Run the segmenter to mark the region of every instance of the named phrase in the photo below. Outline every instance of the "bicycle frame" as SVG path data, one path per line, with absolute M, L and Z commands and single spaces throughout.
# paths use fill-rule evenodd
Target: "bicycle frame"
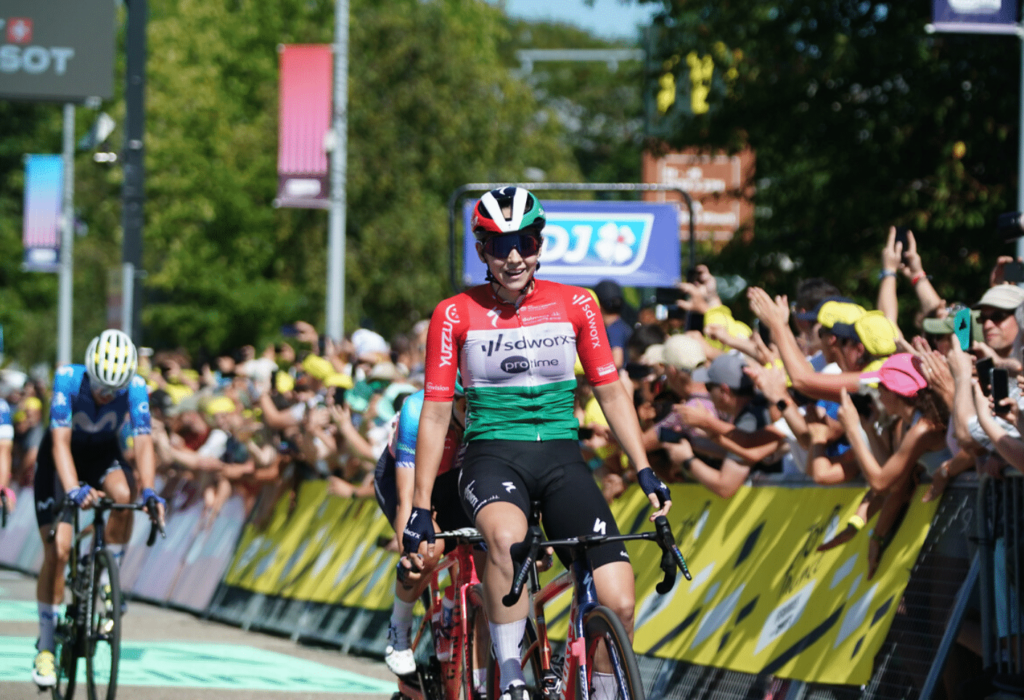
M 464 682 L 467 688 L 472 687 L 473 679 L 469 676 L 470 670 L 465 663 L 464 645 L 469 634 L 467 592 L 480 583 L 473 558 L 471 545 L 461 544 L 440 561 L 432 575 L 428 590 L 430 605 L 412 643 L 412 648 L 417 649 L 436 612 L 443 612 L 442 595 L 439 580 L 441 572 L 450 570 L 451 585 L 457 586 L 456 604 L 452 611 L 451 642 L 451 653 L 446 661 L 437 660 L 440 671 L 438 681 L 444 698 L 457 699 Z M 431 694 L 429 679 L 425 677 L 424 669 L 418 667 L 417 672 L 421 687 L 416 688 L 400 677 L 398 684 L 400 693 L 415 700 L 435 700 Z M 434 641 L 436 645 L 440 635 L 434 634 Z M 433 660 L 437 659 L 437 650 L 435 646 Z
M 578 560 L 571 563 L 571 571 L 565 571 L 541 588 L 532 596 L 534 613 L 541 664 L 545 676 L 542 680 L 546 697 L 574 698 L 577 685 L 585 690 L 583 697 L 589 696 L 586 672 L 586 654 L 583 624 L 587 614 L 599 605 L 591 572 L 584 561 Z M 552 669 L 552 654 L 544 610 L 546 605 L 571 588 L 573 592 L 570 606 L 565 655 L 560 678 Z M 524 658 L 532 654 L 532 649 L 525 649 Z

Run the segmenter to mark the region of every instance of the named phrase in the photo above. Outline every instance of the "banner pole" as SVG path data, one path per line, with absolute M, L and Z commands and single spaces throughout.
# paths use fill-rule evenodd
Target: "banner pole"
M 331 188 L 329 218 L 327 288 L 325 328 L 327 336 L 336 341 L 341 340 L 344 332 L 346 229 L 347 103 L 348 77 L 349 0 L 336 0 L 335 10 L 334 77 L 334 104 L 332 129 L 334 137 L 334 145 L 331 155 Z
M 75 107 L 73 103 L 65 103 L 63 114 L 63 190 L 58 307 L 58 332 L 57 365 L 71 364 L 73 288 L 74 207 Z

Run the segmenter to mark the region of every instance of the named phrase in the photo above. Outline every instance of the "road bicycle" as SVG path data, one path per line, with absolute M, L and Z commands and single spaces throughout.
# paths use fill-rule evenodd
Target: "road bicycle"
M 586 555 L 587 549 L 607 543 L 643 540 L 655 541 L 662 550 L 661 568 L 665 575 L 655 589 L 662 596 L 673 589 L 678 568 L 687 580 L 691 579 L 685 560 L 675 543 L 672 531 L 665 516 L 656 517 L 654 531 L 622 535 L 594 535 L 558 540 L 543 540 L 539 524 L 539 503 L 533 503 L 527 538 L 512 548 L 515 575 L 510 593 L 502 599 L 507 607 L 518 602 L 525 586 L 532 599 L 533 618 L 528 620 L 522 647 L 522 665 L 529 697 L 533 700 L 590 700 L 595 654 L 603 647 L 611 663 L 618 697 L 622 700 L 644 700 L 645 696 L 632 644 L 618 616 L 598 602 L 592 572 Z M 554 657 L 546 626 L 545 605 L 570 588 L 572 592 L 564 656 L 559 659 Z M 571 559 L 569 568 L 541 588 L 536 564 L 539 551 L 548 547 L 568 549 Z M 497 662 L 492 658 L 488 665 L 487 697 L 496 700 L 501 693 Z
M 484 700 L 474 689 L 474 672 L 477 668 L 478 649 L 489 655 L 490 643 L 481 587 L 473 557 L 473 548 L 484 540 L 475 528 L 464 528 L 459 530 L 436 533 L 436 538 L 455 543 L 455 548 L 441 559 L 422 598 L 426 611 L 412 643 L 412 648 L 417 649 L 426 635 L 430 635 L 430 653 L 425 662 L 418 662 L 416 672 L 398 679 L 399 690 L 391 700 Z M 448 571 L 449 585 L 442 592 L 441 583 L 443 571 Z M 400 567 L 399 575 L 407 569 Z
M 53 700 L 69 700 L 73 697 L 77 682 L 78 660 L 84 657 L 86 667 L 85 680 L 89 700 L 114 700 L 116 696 L 121 635 L 122 593 L 120 588 L 117 565 L 112 554 L 105 549 L 105 517 L 108 510 L 148 510 L 151 514 L 156 513 L 156 498 L 150 498 L 146 504 L 119 504 L 104 496 L 93 507 L 94 515 L 91 527 L 80 528 L 80 508 L 66 498 L 59 516 L 50 532 L 51 541 L 56 533 L 56 525 L 72 513 L 74 533 L 66 577 L 66 586 L 72 597 L 55 629 L 55 664 L 56 682 L 51 691 Z M 163 528 L 155 517 L 151 516 L 151 527 L 146 546 L 152 546 L 158 534 L 164 535 Z M 107 583 L 100 585 L 105 571 Z

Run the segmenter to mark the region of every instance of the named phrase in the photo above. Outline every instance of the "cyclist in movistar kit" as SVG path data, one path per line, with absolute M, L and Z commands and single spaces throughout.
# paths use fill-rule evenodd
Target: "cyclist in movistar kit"
M 67 365 L 57 370 L 51 399 L 50 427 L 39 449 L 34 482 L 37 523 L 44 547 L 44 559 L 36 585 L 40 631 L 32 677 L 39 687 L 52 687 L 55 683 L 54 658 L 54 631 L 64 594 L 64 572 L 70 553 L 73 526 L 65 519 L 58 523 L 54 540 L 48 536 L 66 498 L 82 509 L 91 507 L 102 494 L 123 505 L 134 499 L 137 492 L 134 475 L 120 453 L 118 434 L 124 422 L 130 422 L 135 438 L 136 461 L 142 486 L 143 503 L 154 497 L 157 503 L 156 517 L 163 522 L 164 500 L 154 492 L 155 462 L 151 435 L 148 392 L 145 382 L 136 375 L 137 351 L 129 336 L 117 330 L 106 330 L 90 342 L 82 365 Z M 111 511 L 107 524 L 107 547 L 119 562 L 131 533 L 132 517 L 131 511 Z
M 403 403 L 391 441 L 378 460 L 374 478 L 375 494 L 381 509 L 399 534 L 403 531 L 412 510 L 416 443 L 424 392 L 420 390 L 410 395 Z M 443 531 L 473 526 L 462 509 L 458 493 L 458 457 L 465 418 L 461 387 L 457 387 L 457 397 L 444 441 L 444 450 L 431 500 L 435 512 L 433 526 Z M 402 677 L 417 671 L 410 641 L 413 606 L 428 584 L 436 560 L 426 561 L 420 573 L 411 574 L 406 583 L 396 581 L 396 594 L 388 634 L 385 662 L 392 672 Z
M 580 452 L 573 408 L 575 384 L 574 365 L 577 354 L 618 442 L 637 468 L 639 482 L 655 509 L 651 519 L 670 510 L 669 491 L 649 468 L 632 399 L 618 377 L 598 306 L 588 290 L 535 279 L 546 216 L 539 201 L 524 188 L 506 187 L 486 193 L 473 208 L 472 222 L 479 259 L 487 265 L 489 282 L 441 302 L 433 313 L 428 335 L 425 391 L 416 456 L 416 485 L 412 513 L 402 536 L 405 552 L 432 553 L 433 530 L 429 517 L 430 495 L 442 456 L 456 374 L 460 369 L 467 399 L 466 450 L 459 482 L 463 506 L 485 538 L 488 556 L 484 595 L 495 655 L 501 671 L 502 700 L 520 700 L 526 696 L 519 654 L 529 605 L 525 595 L 513 608 L 504 607 L 500 598 L 510 590 L 513 574 L 510 547 L 525 538 L 531 500 L 541 501 L 543 526 L 549 539 L 618 532 L 615 521 Z M 624 546 L 612 543 L 589 551 L 600 603 L 614 610 L 632 636 L 634 609 L 634 575 Z M 607 658 L 598 660 L 594 676 L 595 698 L 603 699 L 615 691 Z

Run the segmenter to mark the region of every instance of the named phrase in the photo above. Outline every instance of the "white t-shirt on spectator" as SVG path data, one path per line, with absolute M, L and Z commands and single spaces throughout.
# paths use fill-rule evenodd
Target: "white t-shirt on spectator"
M 215 428 L 209 434 L 202 446 L 197 450 L 197 454 L 208 457 L 219 459 L 223 457 L 228 444 L 229 435 L 225 431 Z

